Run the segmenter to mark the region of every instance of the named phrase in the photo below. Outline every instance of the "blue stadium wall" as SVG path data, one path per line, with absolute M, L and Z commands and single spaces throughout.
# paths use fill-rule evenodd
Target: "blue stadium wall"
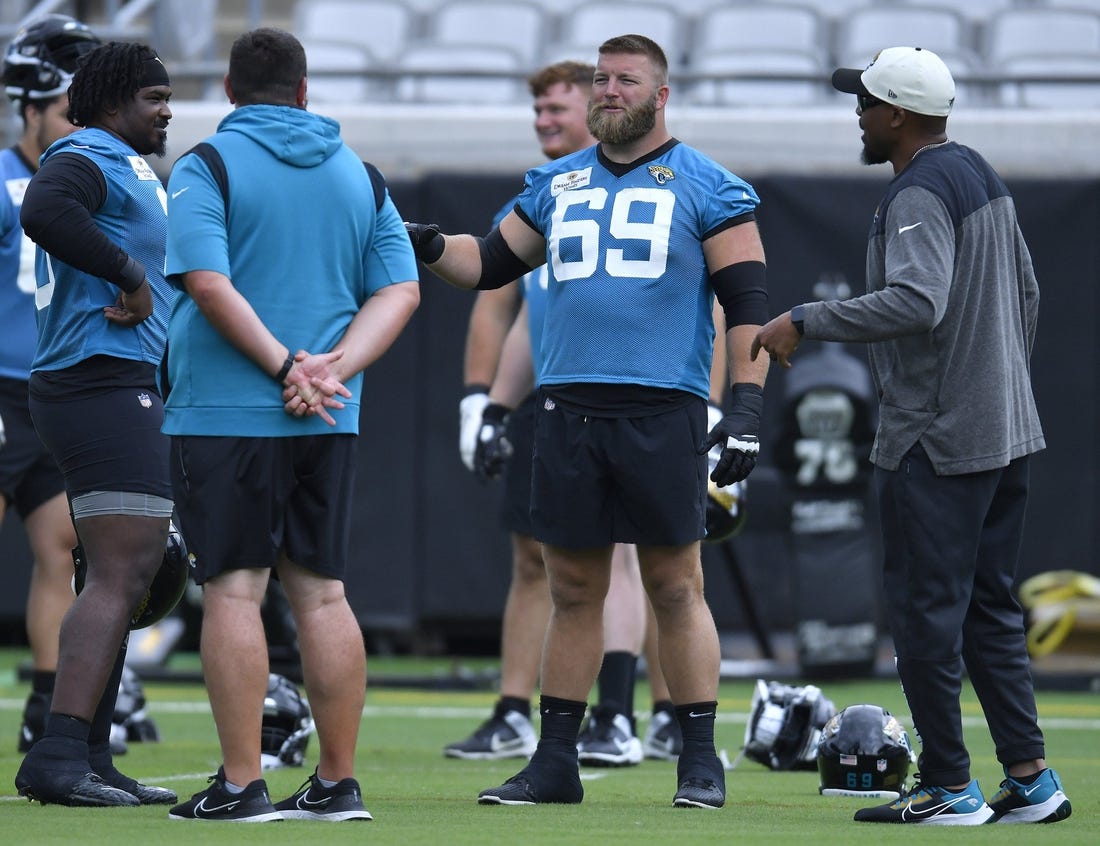
M 453 288 L 424 272 L 421 307 L 393 349 L 366 375 L 352 564 L 347 581 L 349 596 L 365 631 L 414 638 L 420 633 L 473 638 L 496 636 L 510 573 L 510 545 L 497 520 L 500 486 L 480 483 L 460 465 L 456 445 L 465 330 L 474 295 Z M 1038 338 L 1032 362 L 1035 388 L 1049 446 L 1032 463 L 1032 493 L 1020 577 L 1051 569 L 1078 569 L 1100 574 L 1097 373 L 1100 344 L 1097 309 L 1100 184 L 1096 181 L 1010 180 L 1043 293 Z M 815 281 L 844 278 L 856 293 L 862 290 L 865 240 L 873 210 L 885 187 L 885 179 L 834 177 L 762 177 L 752 180 L 764 201 L 758 216 L 768 257 L 772 313 L 812 298 Z M 767 625 L 776 631 L 792 628 L 797 581 L 789 546 L 787 486 L 769 454 L 769 434 L 777 431 L 785 372 L 774 367 L 766 390 L 763 460 L 750 481 L 749 522 L 731 543 Z M 438 173 L 390 185 L 405 219 L 438 222 L 446 232 L 481 231 L 521 185 L 515 177 Z M 0 621 L 10 633 L 20 629 L 30 558 L 19 522 L 11 512 L 0 534 L 0 559 L 9 587 L 0 596 Z M 708 597 L 721 630 L 746 629 L 745 611 L 725 559 L 707 547 L 705 557 Z M 845 568 L 837 564 L 832 587 L 822 589 L 827 601 L 844 602 Z

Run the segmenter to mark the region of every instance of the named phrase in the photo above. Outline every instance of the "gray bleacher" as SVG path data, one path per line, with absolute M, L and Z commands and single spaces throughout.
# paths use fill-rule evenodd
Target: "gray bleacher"
M 303 39 L 311 65 L 313 102 L 409 102 L 459 99 L 471 102 L 517 103 L 526 100 L 524 77 L 542 64 L 564 58 L 594 59 L 596 46 L 609 35 L 630 31 L 652 36 L 667 50 L 673 75 L 686 101 L 695 105 L 781 107 L 813 103 L 847 103 L 826 85 L 832 67 L 865 64 L 879 47 L 907 43 L 936 50 L 948 61 L 960 83 L 960 101 L 971 105 L 1037 108 L 1073 104 L 1094 109 L 1100 102 L 1100 0 L 968 0 L 954 5 L 943 0 L 551 0 L 93 0 L 83 2 L 0 0 L 0 34 L 9 36 L 23 17 L 42 12 L 81 13 L 106 36 L 139 38 L 153 44 L 172 63 L 182 96 L 219 97 L 219 79 L 233 35 L 260 23 L 286 27 Z
M 877 47 L 875 36 L 854 36 L 876 20 L 883 45 L 902 43 L 918 29 L 909 15 L 946 9 L 953 24 L 924 32 L 949 59 L 959 82 L 959 107 L 952 119 L 953 137 L 978 147 L 1006 174 L 1081 177 L 1100 173 L 1100 36 L 1095 36 L 1100 0 L 975 0 L 950 6 L 943 0 L 598 0 L 520 0 L 497 8 L 536 9 L 541 31 L 532 36 L 529 21 L 484 14 L 481 27 L 458 14 L 469 0 L 85 0 L 83 16 L 103 35 L 132 37 L 152 43 L 164 56 L 172 74 L 174 94 L 168 158 L 152 165 L 164 173 L 178 155 L 211 132 L 227 108 L 221 83 L 232 38 L 248 28 L 266 24 L 292 30 L 305 42 L 310 62 L 310 106 L 339 119 L 347 142 L 394 177 L 416 176 L 432 169 L 520 172 L 538 157 L 524 78 L 542 63 L 561 58 L 595 59 L 595 44 L 608 35 L 640 29 L 670 48 L 673 94 L 668 111 L 674 132 L 717 160 L 761 172 L 825 174 L 862 173 L 853 144 L 854 98 L 836 94 L 827 82 L 845 44 L 854 44 L 848 62 L 864 64 Z M 74 14 L 76 2 L 0 0 L 0 32 L 13 33 L 19 19 L 33 9 Z M 1029 14 L 1022 47 L 1002 46 L 1001 33 Z M 1069 36 L 1058 27 L 1066 9 L 1079 9 Z M 598 30 L 593 9 L 609 7 L 613 10 Z M 8 108 L 8 135 L 13 140 L 20 127 Z M 582 38 L 569 22 L 578 19 L 591 21 Z M 650 8 L 673 9 L 672 18 L 649 13 Z M 1081 42 L 1069 53 L 1067 38 Z M 442 31 L 440 20 L 455 20 Z

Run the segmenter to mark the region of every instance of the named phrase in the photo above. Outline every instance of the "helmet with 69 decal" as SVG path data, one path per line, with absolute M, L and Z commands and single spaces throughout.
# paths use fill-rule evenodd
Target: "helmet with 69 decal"
M 908 734 L 898 720 L 882 707 L 871 704 L 850 705 L 829 720 L 822 732 L 817 754 L 817 763 L 820 779 L 819 791 L 822 795 L 896 799 L 905 791 L 909 768 L 916 760 Z

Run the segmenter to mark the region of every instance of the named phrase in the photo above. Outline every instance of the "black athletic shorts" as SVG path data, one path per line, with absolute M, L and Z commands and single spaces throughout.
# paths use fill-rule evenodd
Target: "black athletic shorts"
M 28 406 L 28 385 L 26 381 L 0 377 L 0 417 L 3 421 L 6 434 L 6 443 L 0 450 L 0 493 L 24 520 L 40 506 L 65 490 L 63 477 L 48 449 L 44 446 L 33 425 Z
M 180 528 L 190 551 L 196 555 L 194 578 L 198 584 L 229 570 L 273 567 L 282 548 L 293 563 L 322 576 L 343 580 L 347 566 L 356 464 L 357 435 L 333 434 L 278 438 L 171 436 L 171 474 Z
M 706 404 L 702 399 L 672 410 L 642 417 L 598 417 L 569 411 L 540 390 L 536 406 L 531 513 L 535 537 L 543 543 L 570 548 L 604 546 L 615 543 L 681 546 L 703 538 L 707 484 L 707 459 L 697 451 L 706 433 Z
M 171 501 L 172 494 L 168 469 L 169 438 L 160 431 L 164 420 L 163 402 L 154 389 L 132 387 L 101 388 L 87 395 L 62 399 L 29 399 L 29 407 L 37 432 L 61 469 L 70 501 L 93 491 L 111 491 L 145 494 Z
M 530 510 L 531 502 L 532 462 L 534 427 L 535 395 L 531 394 L 509 416 L 507 427 L 507 436 L 513 447 L 513 454 L 505 469 L 503 480 L 504 489 L 501 507 L 501 525 L 510 532 L 531 537 L 533 533 Z

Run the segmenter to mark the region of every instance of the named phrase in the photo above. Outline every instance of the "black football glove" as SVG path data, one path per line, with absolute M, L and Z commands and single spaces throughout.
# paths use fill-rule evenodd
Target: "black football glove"
M 513 446 L 506 436 L 506 427 L 509 409 L 497 403 L 489 403 L 482 412 L 480 429 L 478 433 L 474 456 L 474 472 L 480 479 L 491 480 L 500 476 L 507 462 L 513 454 Z
M 763 393 L 760 387 L 751 383 L 736 383 L 732 389 L 731 410 L 709 432 L 698 449 L 699 454 L 705 454 L 718 444 L 722 446 L 721 455 L 710 475 L 710 479 L 720 487 L 744 480 L 754 468 L 759 454 L 759 434 L 760 418 L 763 406 Z
M 427 265 L 438 261 L 444 251 L 445 240 L 438 226 L 434 224 L 426 224 L 406 222 L 404 224 L 412 245 L 415 255 Z

